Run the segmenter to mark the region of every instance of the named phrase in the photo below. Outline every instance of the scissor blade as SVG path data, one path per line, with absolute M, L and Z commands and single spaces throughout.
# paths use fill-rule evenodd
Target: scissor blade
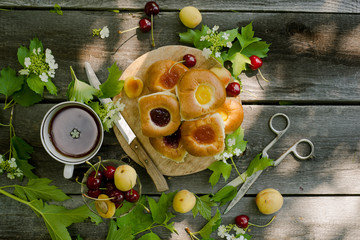
M 252 185 L 258 178 L 261 175 L 262 171 L 263 170 L 259 170 L 249 177 L 247 179 L 240 189 L 235 197 L 230 203 L 224 212 L 224 214 L 225 214 L 231 210 L 242 198 Z

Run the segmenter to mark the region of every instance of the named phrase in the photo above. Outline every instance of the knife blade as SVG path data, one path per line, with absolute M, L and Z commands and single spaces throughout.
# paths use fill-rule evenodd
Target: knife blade
M 123 117 L 119 111 L 118 116 L 120 120 L 116 121 L 115 125 L 131 148 L 134 151 L 152 179 L 156 187 L 159 192 L 167 191 L 169 188 L 166 180 L 152 160 L 151 158 L 131 128 Z M 88 79 L 90 83 L 94 88 L 99 89 L 101 84 L 90 64 L 91 63 L 85 62 L 85 68 Z M 99 98 L 99 100 L 102 104 L 106 104 L 113 101 L 109 98 Z

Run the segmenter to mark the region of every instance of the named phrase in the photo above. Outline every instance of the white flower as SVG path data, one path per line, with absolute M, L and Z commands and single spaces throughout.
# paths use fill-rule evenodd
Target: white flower
M 100 32 L 100 37 L 103 39 L 109 37 L 109 30 L 107 26 L 104 26 Z
M 49 63 L 53 61 L 55 64 L 54 56 L 52 54 L 51 50 L 47 48 L 45 52 L 45 59 L 46 63 L 51 64 Z
M 205 48 L 202 50 L 202 54 L 207 60 L 209 58 L 212 53 L 212 52 L 209 48 Z
M 228 40 L 228 39 L 230 35 L 230 34 L 225 32 L 222 36 L 223 39 Z
M 209 34 L 213 33 L 212 32 L 211 29 L 208 29 L 206 33 Z
M 223 156 L 226 160 L 227 159 L 232 157 L 233 155 L 231 153 L 225 152 L 224 151 Z
M 37 55 L 36 49 L 33 49 L 33 54 Z
M 53 69 L 51 69 L 47 72 L 50 77 L 53 78 L 55 77 L 55 70 Z
M 224 238 L 226 233 L 227 233 L 225 225 L 220 225 L 218 229 L 218 234 L 217 232 L 218 236 L 220 236 L 222 238 Z
M 238 240 L 245 240 L 245 238 L 242 234 L 239 238 L 236 239 Z
M 37 50 L 37 54 L 40 54 L 41 50 L 41 48 L 38 48 Z
M 20 177 L 23 176 L 23 171 L 18 168 L 17 168 L 14 174 L 16 177 Z
M 10 167 L 12 168 L 16 168 L 17 167 L 16 160 L 15 158 L 11 158 L 8 162 Z
M 235 145 L 236 141 L 235 142 L 235 138 L 229 138 L 228 141 L 228 146 L 230 146 L 230 147 L 234 145 Z
M 220 28 L 219 27 L 218 25 L 214 25 L 213 29 L 211 30 L 215 32 L 216 31 Z
M 0 164 L 4 161 L 3 157 L 4 156 L 0 155 Z
M 215 57 L 220 58 L 221 54 L 220 52 L 216 52 L 215 55 Z
M 54 60 L 52 60 L 48 62 L 49 66 L 50 69 L 53 70 L 58 68 L 58 64 L 54 62 L 56 61 Z
M 206 37 L 205 36 L 201 36 L 200 39 L 200 41 L 205 41 L 206 39 Z
M 234 151 L 234 154 L 237 156 L 241 156 L 239 155 L 243 152 L 238 148 L 237 147 Z
M 24 60 L 24 63 L 25 67 L 29 68 L 28 67 L 32 64 L 31 63 L 30 57 L 26 57 Z
M 13 173 L 8 173 L 7 176 L 9 179 L 14 179 L 15 177 Z
M 240 228 L 235 225 L 233 229 L 236 233 L 236 235 L 240 234 L 244 234 L 246 232 L 241 228 Z
M 48 75 L 44 72 L 40 75 L 39 76 L 41 80 L 41 81 L 46 82 L 48 82 Z
M 29 70 L 27 69 L 21 69 L 20 71 L 19 69 L 19 74 L 22 75 L 28 75 L 29 74 Z
M 231 42 L 227 42 L 226 45 L 229 49 L 230 48 L 232 47 L 232 43 Z

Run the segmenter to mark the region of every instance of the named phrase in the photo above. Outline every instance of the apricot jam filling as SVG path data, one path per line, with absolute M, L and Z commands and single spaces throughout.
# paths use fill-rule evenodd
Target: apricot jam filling
M 172 89 L 177 83 L 180 75 L 177 70 L 173 68 L 170 72 L 168 71 L 167 71 L 161 76 L 160 81 L 161 85 L 165 88 L 168 89 Z
M 153 123 L 154 122 L 156 126 L 162 127 L 166 126 L 170 121 L 170 115 L 169 111 L 163 108 L 155 108 L 150 111 L 150 117 Z
M 212 143 L 215 139 L 215 133 L 211 125 L 203 125 L 198 128 L 193 132 L 193 136 L 196 141 L 201 144 L 208 144 Z
M 201 85 L 196 89 L 195 96 L 195 97 L 199 104 L 204 105 L 202 104 L 206 104 L 211 101 L 213 94 L 213 90 L 210 86 L 206 85 Z
M 220 114 L 224 122 L 228 119 L 228 113 L 224 110 L 218 110 L 217 112 Z

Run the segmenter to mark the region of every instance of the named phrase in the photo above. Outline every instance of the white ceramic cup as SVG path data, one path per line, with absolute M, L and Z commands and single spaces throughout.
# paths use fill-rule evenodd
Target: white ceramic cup
M 72 177 L 74 169 L 74 165 L 81 164 L 94 157 L 97 153 L 102 145 L 104 133 L 102 124 L 100 119 L 93 109 L 85 104 L 78 102 L 71 101 L 67 101 L 56 105 L 51 108 L 45 115 L 42 121 L 40 132 L 41 141 L 43 146 L 49 155 L 54 159 L 60 162 L 65 164 L 64 170 L 63 174 L 64 178 L 68 179 Z M 62 109 L 66 107 L 71 107 L 71 106 L 84 108 L 93 113 L 95 121 L 97 121 L 97 124 L 100 128 L 100 133 L 99 139 L 95 147 L 91 152 L 84 156 L 78 157 L 73 157 L 67 156 L 59 152 L 55 147 L 51 139 L 49 128 L 52 120 L 56 113 Z

